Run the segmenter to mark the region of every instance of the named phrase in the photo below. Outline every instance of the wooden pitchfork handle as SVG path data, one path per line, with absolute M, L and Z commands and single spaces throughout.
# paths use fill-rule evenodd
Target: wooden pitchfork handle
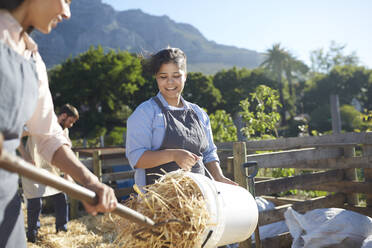
M 18 157 L 14 155 L 10 154 L 2 148 L 3 142 L 3 137 L 0 132 L 0 168 L 4 169 L 11 172 L 17 173 L 23 176 L 38 182 L 52 187 L 67 193 L 69 195 L 74 198 L 88 203 L 93 205 L 97 204 L 98 200 L 96 193 L 86 188 L 79 185 L 66 180 L 51 173 L 45 170 L 37 168 Z M 117 208 L 111 212 L 116 214 L 140 225 L 149 228 L 154 227 L 155 224 L 154 221 L 138 212 L 118 203 Z

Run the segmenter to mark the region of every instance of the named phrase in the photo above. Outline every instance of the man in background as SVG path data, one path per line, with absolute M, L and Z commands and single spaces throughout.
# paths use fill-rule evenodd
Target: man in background
M 67 223 L 69 219 L 69 214 L 66 194 L 49 186 L 43 185 L 22 176 L 22 186 L 24 194 L 27 200 L 27 219 L 28 229 L 26 233 L 28 242 L 35 243 L 40 223 L 39 218 L 42 207 L 42 198 L 49 197 L 53 201 L 56 221 L 55 225 L 56 229 L 56 232 L 63 231 L 67 231 Z M 37 151 L 37 147 L 33 139 L 33 136 L 28 136 L 25 148 L 22 143 L 18 150 L 23 158 L 37 167 L 44 169 L 56 175 L 60 176 L 61 174 L 60 170 L 56 167 L 51 165 L 42 158 Z M 79 114 L 76 108 L 69 104 L 65 104 L 60 109 L 58 116 L 58 122 L 63 129 L 64 135 L 71 144 L 71 140 L 69 138 L 69 130 L 79 118 Z M 63 176 L 68 180 L 72 180 L 72 178 L 66 174 Z M 24 135 L 27 136 L 27 129 Z

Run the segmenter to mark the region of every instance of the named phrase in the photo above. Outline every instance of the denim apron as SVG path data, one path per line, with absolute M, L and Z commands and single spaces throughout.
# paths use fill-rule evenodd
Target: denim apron
M 38 78 L 36 70 L 36 66 L 33 59 L 27 60 L 19 54 L 2 42 L 0 42 L 0 131 L 4 136 L 3 149 L 14 155 L 15 151 L 19 144 L 23 128 L 27 120 L 31 118 L 33 112 L 36 106 L 38 94 Z M 17 194 L 18 186 L 18 174 L 8 172 L 0 168 L 0 247 L 13 248 L 21 248 L 26 247 L 23 212 L 21 210 L 21 203 L 19 195 Z
M 155 96 L 152 98 L 160 108 L 165 118 L 165 135 L 159 150 L 168 149 L 184 149 L 197 155 L 202 157 L 202 153 L 207 149 L 208 145 L 207 137 L 196 113 L 191 107 L 185 106 L 185 108 L 180 110 L 171 110 L 164 107 L 159 98 Z M 146 184 L 153 184 L 159 176 L 149 174 L 163 174 L 162 169 L 167 172 L 174 171 L 181 168 L 174 161 L 153 168 L 145 169 L 146 175 Z M 200 160 L 192 167 L 191 171 L 195 173 L 205 174 L 203 162 Z

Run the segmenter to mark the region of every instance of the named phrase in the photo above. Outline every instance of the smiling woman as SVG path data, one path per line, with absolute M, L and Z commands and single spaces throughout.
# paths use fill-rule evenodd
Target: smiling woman
M 168 50 L 163 50 L 157 54 L 159 58 L 158 60 L 153 60 L 154 66 L 153 71 L 155 75 L 159 91 L 165 99 L 171 106 L 178 107 L 182 107 L 181 94 L 183 90 L 185 84 L 186 78 L 186 57 L 182 51 L 178 49 L 174 49 L 173 53 L 175 57 L 174 63 L 168 62 L 165 58 L 161 58 L 167 56 Z
M 215 180 L 231 184 L 236 184 L 223 175 L 219 163 L 219 159 L 217 155 L 217 149 L 213 141 L 209 118 L 205 111 L 198 106 L 183 99 L 182 94 L 187 79 L 186 56 L 183 51 L 177 48 L 168 48 L 160 51 L 154 55 L 145 63 L 156 79 L 159 92 L 156 96 L 141 104 L 128 119 L 127 126 L 126 154 L 132 167 L 136 169 L 135 180 L 138 186 L 153 184 L 163 171 L 169 172 L 179 169 L 196 173 L 205 174 L 206 167 Z

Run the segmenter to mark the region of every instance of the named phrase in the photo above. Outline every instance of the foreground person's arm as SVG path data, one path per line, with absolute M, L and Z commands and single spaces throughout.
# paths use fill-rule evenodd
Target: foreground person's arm
M 63 171 L 71 176 L 74 180 L 78 182 L 83 186 L 93 191 L 97 194 L 99 200 L 97 205 L 92 205 L 85 203 L 84 204 L 86 211 L 94 215 L 98 212 L 109 212 L 115 209 L 117 204 L 117 199 L 114 193 L 113 189 L 104 184 L 99 181 L 97 177 L 86 168 L 79 160 L 68 146 L 62 145 L 54 154 L 52 160 L 52 164 L 59 168 Z

